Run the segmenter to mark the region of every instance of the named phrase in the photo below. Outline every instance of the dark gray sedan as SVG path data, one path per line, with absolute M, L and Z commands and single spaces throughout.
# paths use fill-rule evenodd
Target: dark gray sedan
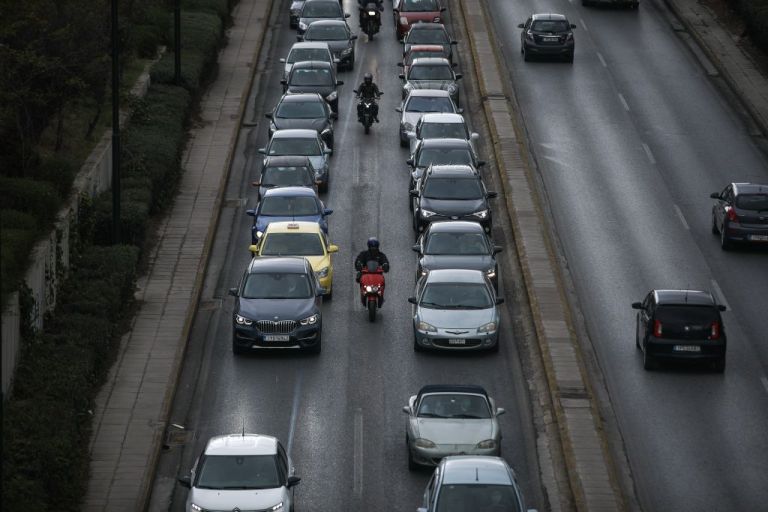
M 338 86 L 343 85 L 343 81 L 337 80 L 336 77 L 334 66 L 328 62 L 314 61 L 297 62 L 293 67 L 289 75 L 287 80 L 281 80 L 283 87 L 285 93 L 318 93 L 329 104 L 331 109 L 334 113 L 338 113 Z
M 431 89 L 444 90 L 448 92 L 451 98 L 458 107 L 459 103 L 459 87 L 457 80 L 461 79 L 462 75 L 454 72 L 453 67 L 447 58 L 416 58 L 408 68 L 407 74 L 400 74 L 399 76 L 403 81 L 402 98 L 404 99 L 412 89 Z
M 330 107 L 318 93 L 303 93 L 301 94 L 285 94 L 279 101 L 273 112 L 265 114 L 266 118 L 270 119 L 269 132 L 270 139 L 276 130 L 289 129 L 311 129 L 317 131 L 328 147 L 333 151 L 334 137 L 333 119 L 337 115 L 332 113 Z
M 339 70 L 344 69 L 353 70 L 355 59 L 355 42 L 359 36 L 353 34 L 345 21 L 335 20 L 315 21 L 302 36 L 297 36 L 298 41 L 317 42 L 322 42 L 327 43 L 332 53 L 334 58 L 338 60 Z
M 300 34 L 306 31 L 311 23 L 321 20 L 339 20 L 343 21 L 351 16 L 343 11 L 341 4 L 338 0 L 306 0 L 303 5 L 298 20 L 298 31 Z

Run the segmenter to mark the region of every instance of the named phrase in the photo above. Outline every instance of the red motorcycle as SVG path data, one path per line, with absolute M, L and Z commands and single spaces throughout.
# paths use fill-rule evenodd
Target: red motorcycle
M 375 260 L 367 261 L 367 265 L 360 270 L 361 275 L 359 280 L 361 301 L 363 306 L 367 308 L 369 321 L 374 322 L 376 317 L 377 309 L 382 306 L 384 299 L 384 291 L 385 287 L 384 270 Z

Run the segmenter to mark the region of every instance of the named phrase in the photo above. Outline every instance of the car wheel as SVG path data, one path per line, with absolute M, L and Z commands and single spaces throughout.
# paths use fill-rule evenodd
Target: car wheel
M 720 243 L 722 250 L 727 251 L 732 248 L 732 242 L 727 238 L 726 233 L 726 226 L 725 221 L 720 229 Z
M 717 225 L 716 220 L 714 213 L 712 215 L 712 220 L 711 227 L 712 233 L 716 235 L 720 233 L 719 232 Z
M 724 355 L 723 357 L 717 360 L 713 363 L 713 368 L 716 373 L 724 373 L 726 360 Z
M 647 346 L 643 353 L 643 366 L 645 370 L 650 371 L 654 370 L 656 367 L 656 363 L 654 359 L 648 352 Z

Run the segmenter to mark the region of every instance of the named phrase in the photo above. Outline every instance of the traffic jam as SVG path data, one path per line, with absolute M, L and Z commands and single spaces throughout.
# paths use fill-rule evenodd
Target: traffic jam
M 407 191 L 415 241 L 412 247 L 417 264 L 411 297 L 385 297 L 386 277 L 391 265 L 378 238 L 371 236 L 353 262 L 361 315 L 377 323 L 377 312 L 391 301 L 407 301 L 412 307 L 413 351 L 498 351 L 501 318 L 498 256 L 503 247 L 493 244 L 492 200 L 497 196 L 480 173 L 485 163 L 477 152 L 478 134 L 472 131 L 459 105 L 462 75 L 454 58 L 455 40 L 444 23 L 445 5 L 438 0 L 393 0 L 395 35 L 403 45 L 397 69 L 402 87 L 400 91 L 381 91 L 370 72 L 355 87 L 357 120 L 366 135 L 377 132 L 380 123 L 378 101 L 383 94 L 400 95 L 398 135 L 400 146 L 408 149 L 409 186 Z M 360 35 L 354 34 L 340 0 L 293 0 L 288 15 L 291 29 L 296 29 L 296 41 L 282 59 L 282 97 L 265 115 L 269 124 L 267 141 L 260 149 L 260 173 L 251 183 L 259 198 L 255 207 L 244 212 L 252 219 L 249 250 L 252 255 L 236 286 L 228 290 L 234 301 L 231 344 L 234 356 L 273 349 L 292 349 L 315 354 L 321 353 L 323 333 L 323 303 L 334 299 L 334 259 L 340 248 L 332 242 L 332 211 L 320 198 L 334 187 L 333 157 L 339 105 L 340 70 L 353 70 L 358 36 L 372 42 L 382 29 L 383 2 L 358 1 Z M 402 406 L 408 469 L 434 468 L 420 503 L 413 503 L 421 511 L 475 510 L 520 511 L 528 510 L 514 470 L 501 455 L 501 433 L 498 417 L 506 412 L 482 386 L 459 382 L 426 384 Z M 188 475 L 177 479 L 188 490 L 187 511 L 224 510 L 293 511 L 295 506 L 294 491 L 300 481 L 288 447 L 274 436 L 241 432 L 211 437 Z

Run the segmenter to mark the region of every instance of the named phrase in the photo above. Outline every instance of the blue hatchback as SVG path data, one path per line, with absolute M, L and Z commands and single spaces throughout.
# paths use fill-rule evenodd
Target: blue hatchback
M 268 225 L 272 222 L 287 221 L 296 221 L 317 222 L 326 234 L 328 231 L 327 216 L 331 214 L 333 210 L 326 208 L 313 189 L 304 187 L 283 187 L 267 190 L 255 209 L 246 210 L 247 215 L 254 217 L 254 221 L 251 229 L 252 233 L 252 243 L 256 244 Z

